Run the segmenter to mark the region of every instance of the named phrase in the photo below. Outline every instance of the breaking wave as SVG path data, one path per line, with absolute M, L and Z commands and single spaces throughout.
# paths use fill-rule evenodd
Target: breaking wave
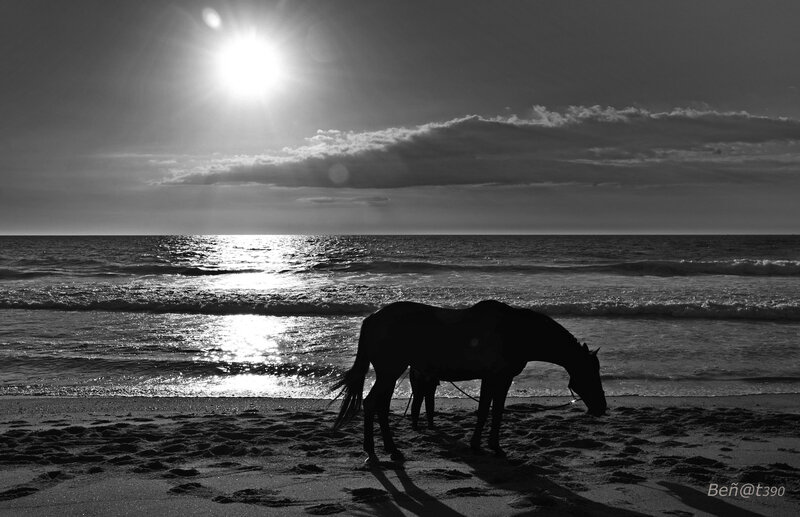
M 88 267 L 66 269 L 58 268 L 43 269 L 7 268 L 0 268 L 0 279 L 27 279 L 54 276 L 146 276 L 168 275 L 189 276 L 212 276 L 248 273 L 260 273 L 261 269 L 228 269 L 220 268 L 158 264 L 150 265 L 108 265 L 86 268 Z
M 337 263 L 317 263 L 305 271 L 321 271 L 384 274 L 428 274 L 465 271 L 470 272 L 538 274 L 590 274 L 594 273 L 639 276 L 682 276 L 705 275 L 766 276 L 800 276 L 800 261 L 784 260 L 735 260 L 731 261 L 651 260 L 581 265 L 469 264 L 440 263 L 420 261 L 395 261 L 377 260 L 372 261 Z
M 116 299 L 91 301 L 75 300 L 58 300 L 22 301 L 0 300 L 0 309 L 83 311 L 137 312 L 156 313 L 171 313 L 221 315 L 241 314 L 281 316 L 334 316 L 365 315 L 375 311 L 377 307 L 367 304 L 339 302 L 320 303 L 308 302 L 268 302 L 264 303 L 230 300 L 211 302 L 187 300 L 145 301 Z
M 757 384 L 791 384 L 800 383 L 800 377 L 796 376 L 774 376 L 741 374 L 736 372 L 711 374 L 705 372 L 688 375 L 670 375 L 648 374 L 602 374 L 603 381 L 626 381 L 630 380 L 637 381 L 717 381 L 719 380 L 743 382 Z
M 96 300 L 92 301 L 71 299 L 30 301 L 20 300 L 0 300 L 0 309 L 48 310 L 69 311 L 101 311 L 147 313 L 173 313 L 219 315 L 230 315 L 234 314 L 280 316 L 365 316 L 379 309 L 381 304 L 371 303 L 320 301 L 299 301 L 293 300 L 262 302 L 238 300 L 169 300 L 147 301 L 118 299 Z M 769 303 L 759 304 L 704 302 L 652 302 L 634 303 L 599 301 L 586 302 L 530 303 L 519 305 L 557 317 L 663 318 L 733 320 L 800 321 L 800 303 Z
M 247 374 L 317 378 L 331 377 L 343 373 L 341 369 L 331 365 L 310 363 L 267 363 L 206 360 L 147 359 L 143 358 L 130 359 L 117 358 L 45 356 L 38 355 L 34 357 L 10 357 L 4 358 L 7 367 L 23 367 L 34 361 L 39 368 L 50 368 L 54 371 L 65 370 L 77 370 L 107 374 L 111 372 L 120 372 L 126 375 L 151 375 L 156 374 L 162 376 L 178 375 L 186 377 L 243 375 Z

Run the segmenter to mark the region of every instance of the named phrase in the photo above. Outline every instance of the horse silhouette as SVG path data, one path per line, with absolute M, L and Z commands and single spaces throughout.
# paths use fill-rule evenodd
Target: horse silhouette
M 562 326 L 546 315 L 528 309 L 516 308 L 494 300 L 487 300 L 465 309 L 446 309 L 419 303 L 402 301 L 390 304 L 365 319 L 361 327 L 358 348 L 353 366 L 332 387 L 332 391 L 342 388 L 343 401 L 334 425 L 334 430 L 352 419 L 361 409 L 365 378 L 371 363 L 375 371 L 375 381 L 364 401 L 364 447 L 370 463 L 378 463 L 374 447 L 374 419 L 377 414 L 385 449 L 394 461 L 402 461 L 404 457 L 394 442 L 389 424 L 389 408 L 396 381 L 409 366 L 431 378 L 452 381 L 482 379 L 476 427 L 470 442 L 473 450 L 480 451 L 482 432 L 492 406 L 492 423 L 488 446 L 500 455 L 499 434 L 506 397 L 513 378 L 523 370 L 528 361 L 544 361 L 564 366 L 570 377 L 569 386 L 581 397 L 591 414 L 598 416 L 604 414 L 607 407 L 600 379 L 597 351 L 591 352 Z

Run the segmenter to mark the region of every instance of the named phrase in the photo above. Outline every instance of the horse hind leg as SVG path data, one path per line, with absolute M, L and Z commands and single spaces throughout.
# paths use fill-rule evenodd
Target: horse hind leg
M 488 417 L 489 410 L 491 403 L 491 382 L 487 379 L 483 379 L 481 385 L 476 427 L 471 440 L 470 441 L 470 445 L 473 451 L 480 452 L 481 448 L 481 442 L 482 432 Z
M 373 386 L 369 393 L 364 399 L 363 403 L 364 417 L 363 423 L 364 425 L 364 436 L 363 447 L 368 456 L 366 463 L 375 464 L 379 461 L 375 453 L 374 442 L 374 420 L 376 409 L 376 396 L 375 387 Z
M 391 454 L 393 460 L 402 460 L 403 456 L 397 448 L 392 436 L 388 418 L 391 399 L 395 385 L 395 380 L 387 381 L 385 377 L 377 376 L 376 381 L 363 403 L 364 411 L 364 449 L 368 456 L 367 463 L 377 465 L 379 460 L 375 452 L 374 439 L 374 420 L 376 415 L 379 423 L 384 444 L 384 449 Z
M 384 450 L 389 453 L 392 460 L 397 461 L 402 461 L 405 459 L 403 454 L 397 447 L 394 441 L 389 423 L 389 416 L 391 400 L 395 386 L 395 382 L 393 381 L 382 388 L 378 404 L 377 413 L 379 423 L 384 444 Z
M 433 383 L 425 394 L 426 417 L 428 426 L 429 429 L 434 427 L 435 401 L 436 383 Z

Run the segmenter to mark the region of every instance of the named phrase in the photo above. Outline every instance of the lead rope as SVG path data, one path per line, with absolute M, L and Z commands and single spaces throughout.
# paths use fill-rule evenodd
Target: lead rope
M 447 381 L 460 392 L 476 402 L 479 402 L 479 400 L 467 393 L 457 386 L 454 382 L 450 381 Z
M 572 398 L 569 402 L 560 405 L 552 406 L 544 406 L 537 411 L 545 411 L 563 408 L 576 403 L 582 399 L 575 394 L 571 388 L 569 388 Z M 453 387 L 466 396 L 476 402 L 480 401 L 464 391 L 452 381 L 448 381 Z M 407 415 L 413 396 L 413 392 L 409 397 L 407 405 L 403 415 L 405 417 Z M 508 411 L 514 412 L 514 410 L 504 409 Z

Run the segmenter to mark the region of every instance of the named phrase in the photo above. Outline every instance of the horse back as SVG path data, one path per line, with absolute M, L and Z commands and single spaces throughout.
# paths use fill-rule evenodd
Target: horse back
M 483 377 L 490 373 L 508 370 L 513 376 L 526 364 L 514 352 L 514 347 L 521 345 L 515 331 L 514 309 L 500 302 L 486 301 L 465 309 L 447 309 L 414 302 L 396 302 L 385 307 L 368 318 L 365 324 L 371 327 L 370 332 L 374 339 L 375 349 L 371 355 L 375 360 L 388 359 L 406 363 L 431 376 L 446 380 L 463 380 Z

